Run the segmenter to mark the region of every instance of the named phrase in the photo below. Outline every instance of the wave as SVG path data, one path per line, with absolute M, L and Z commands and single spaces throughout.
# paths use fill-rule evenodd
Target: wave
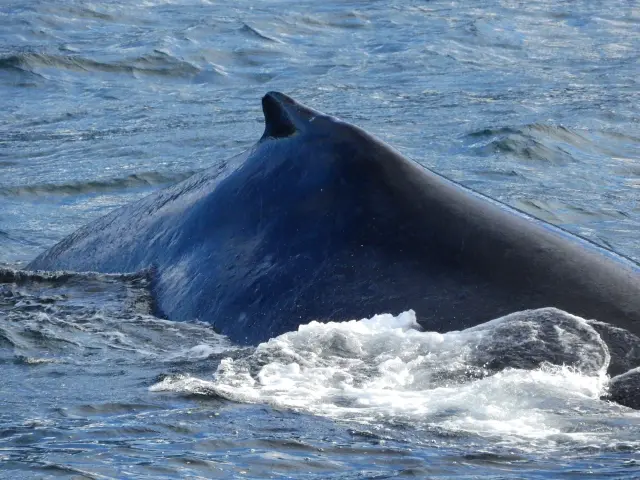
M 467 134 L 467 141 L 476 154 L 483 156 L 494 155 L 509 155 L 519 159 L 544 162 L 562 165 L 577 161 L 588 156 L 604 156 L 613 158 L 622 157 L 636 158 L 640 139 L 632 136 L 615 132 L 571 129 L 560 125 L 533 124 L 517 127 L 487 128 Z
M 151 292 L 151 271 L 126 274 L 104 274 L 92 272 L 32 272 L 0 267 L 0 364 L 7 363 L 26 365 L 36 368 L 50 364 L 79 364 L 85 366 L 88 362 L 121 364 L 127 360 L 137 366 L 146 360 L 174 365 L 197 365 L 204 360 L 209 367 L 212 359 L 226 357 L 238 350 L 226 338 L 216 334 L 209 325 L 196 322 L 173 322 L 151 315 L 154 308 Z
M 132 321 L 150 316 L 153 306 L 153 300 L 150 293 L 151 276 L 149 271 L 124 274 L 104 274 L 92 272 L 83 273 L 62 271 L 54 272 L 32 272 L 0 267 L 0 323 L 0 344 L 11 348 L 11 352 L 1 352 L 5 360 L 36 365 L 53 362 L 62 354 L 69 354 L 73 351 L 84 351 L 93 348 L 124 348 L 120 339 L 113 337 L 110 330 L 101 325 L 101 319 L 110 318 L 113 322 Z M 100 337 L 109 337 L 107 341 L 102 341 Z M 97 337 L 90 334 L 101 332 Z
M 17 270 L 12 268 L 0 267 L 0 284 L 16 284 L 21 285 L 29 283 L 49 283 L 59 285 L 73 281 L 78 281 L 78 283 L 97 280 L 102 281 L 106 284 L 114 281 L 119 282 L 127 282 L 150 281 L 150 270 L 143 270 L 139 272 L 112 274 L 93 272 L 53 271 L 39 271 Z
M 99 72 L 116 74 L 145 75 L 171 77 L 193 77 L 200 73 L 201 69 L 191 63 L 176 57 L 164 51 L 154 50 L 151 54 L 112 63 L 102 62 L 74 54 L 66 55 L 37 52 L 22 52 L 0 57 L 0 70 L 15 70 L 37 74 L 40 69 L 53 69 L 85 73 Z
M 36 196 L 67 195 L 77 195 L 108 192 L 134 188 L 169 184 L 176 183 L 192 176 L 197 171 L 186 171 L 177 173 L 145 172 L 133 174 L 123 177 L 83 182 L 76 182 L 64 184 L 44 184 L 9 186 L 0 187 L 0 196 L 7 197 Z
M 562 126 L 539 124 L 534 124 L 521 127 L 488 128 L 468 134 L 468 138 L 472 143 L 472 147 L 477 154 L 482 155 L 505 154 L 514 156 L 521 159 L 554 163 L 559 164 L 564 164 L 578 160 L 575 150 L 589 150 L 594 146 L 593 142 L 582 134 Z
M 257 29 L 243 22 L 243 26 L 240 29 L 241 32 L 246 35 L 253 38 L 257 38 L 261 40 L 264 40 L 275 43 L 282 43 L 279 39 L 272 38 L 261 32 Z

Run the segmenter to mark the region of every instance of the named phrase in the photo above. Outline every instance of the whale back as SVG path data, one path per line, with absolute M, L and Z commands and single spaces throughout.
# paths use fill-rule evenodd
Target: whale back
M 265 131 L 261 139 L 246 152 L 171 187 L 119 209 L 86 226 L 34 260 L 29 269 L 125 272 L 152 269 L 153 288 L 159 312 L 173 320 L 205 320 L 237 343 L 257 343 L 312 321 L 339 321 L 413 309 L 424 328 L 440 331 L 462 329 L 519 310 L 553 306 L 587 318 L 595 318 L 640 333 L 640 271 L 636 264 L 616 254 L 470 190 L 408 160 L 386 144 L 357 127 L 304 106 L 283 94 L 272 92 L 264 96 Z

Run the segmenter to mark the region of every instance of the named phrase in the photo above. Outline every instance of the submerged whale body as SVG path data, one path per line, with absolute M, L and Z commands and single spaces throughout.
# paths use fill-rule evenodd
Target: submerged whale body
M 262 100 L 266 126 L 263 137 L 246 152 L 171 187 L 116 210 L 77 231 L 34 260 L 28 269 L 124 272 L 152 269 L 153 292 L 159 312 L 172 320 L 203 319 L 237 343 L 259 343 L 311 321 L 339 321 L 413 309 L 424 329 L 440 331 L 461 330 L 519 310 L 555 307 L 585 318 L 594 319 L 640 334 L 640 270 L 638 265 L 616 254 L 470 190 L 416 164 L 361 129 L 302 105 L 280 93 L 270 92 Z

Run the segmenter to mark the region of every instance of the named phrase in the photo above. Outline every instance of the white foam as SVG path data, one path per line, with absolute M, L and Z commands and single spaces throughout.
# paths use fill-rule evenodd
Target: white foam
M 380 315 L 358 321 L 324 324 L 313 322 L 262 344 L 248 357 L 238 359 L 224 358 L 210 381 L 186 376 L 169 377 L 152 387 L 152 391 L 171 391 L 221 396 L 237 402 L 263 403 L 343 420 L 363 422 L 403 422 L 415 426 L 444 428 L 452 431 L 522 440 L 552 440 L 560 438 L 584 441 L 594 438 L 587 427 L 581 430 L 574 414 L 576 409 L 583 411 L 600 411 L 605 403 L 599 400 L 607 381 L 608 352 L 601 356 L 600 364 L 584 373 L 578 367 L 545 364 L 533 369 L 506 368 L 498 372 L 485 370 L 472 363 L 477 347 L 493 333 L 491 326 L 444 334 L 420 331 L 413 310 L 396 316 Z M 570 338 L 571 354 L 590 356 L 599 344 L 577 351 L 575 335 L 562 333 L 558 338 Z
M 192 361 L 203 360 L 215 355 L 232 350 L 228 343 L 221 341 L 215 344 L 199 344 L 189 348 L 167 354 L 164 361 L 172 362 L 180 360 L 183 361 Z

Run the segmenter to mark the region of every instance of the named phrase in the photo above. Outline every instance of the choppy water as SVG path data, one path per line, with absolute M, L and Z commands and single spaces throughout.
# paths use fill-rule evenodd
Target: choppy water
M 309 105 L 358 124 L 421 163 L 478 190 L 640 260 L 640 6 L 635 1 L 575 2 L 303 2 L 113 1 L 3 1 L 0 10 L 0 263 L 16 268 L 91 219 L 245 149 L 262 134 L 260 98 L 267 90 L 280 90 Z M 313 326 L 252 349 L 239 349 L 201 324 L 179 324 L 151 317 L 144 276 L 18 276 L 5 270 L 0 289 L 0 477 L 7 478 L 433 478 L 491 476 L 498 478 L 640 477 L 640 413 L 598 400 L 607 382 L 600 370 L 544 366 L 532 371 L 508 369 L 493 375 L 475 372 L 464 354 L 476 344 L 477 334 L 416 334 L 409 313 L 338 326 Z M 471 380 L 455 377 L 459 371 L 471 371 Z

